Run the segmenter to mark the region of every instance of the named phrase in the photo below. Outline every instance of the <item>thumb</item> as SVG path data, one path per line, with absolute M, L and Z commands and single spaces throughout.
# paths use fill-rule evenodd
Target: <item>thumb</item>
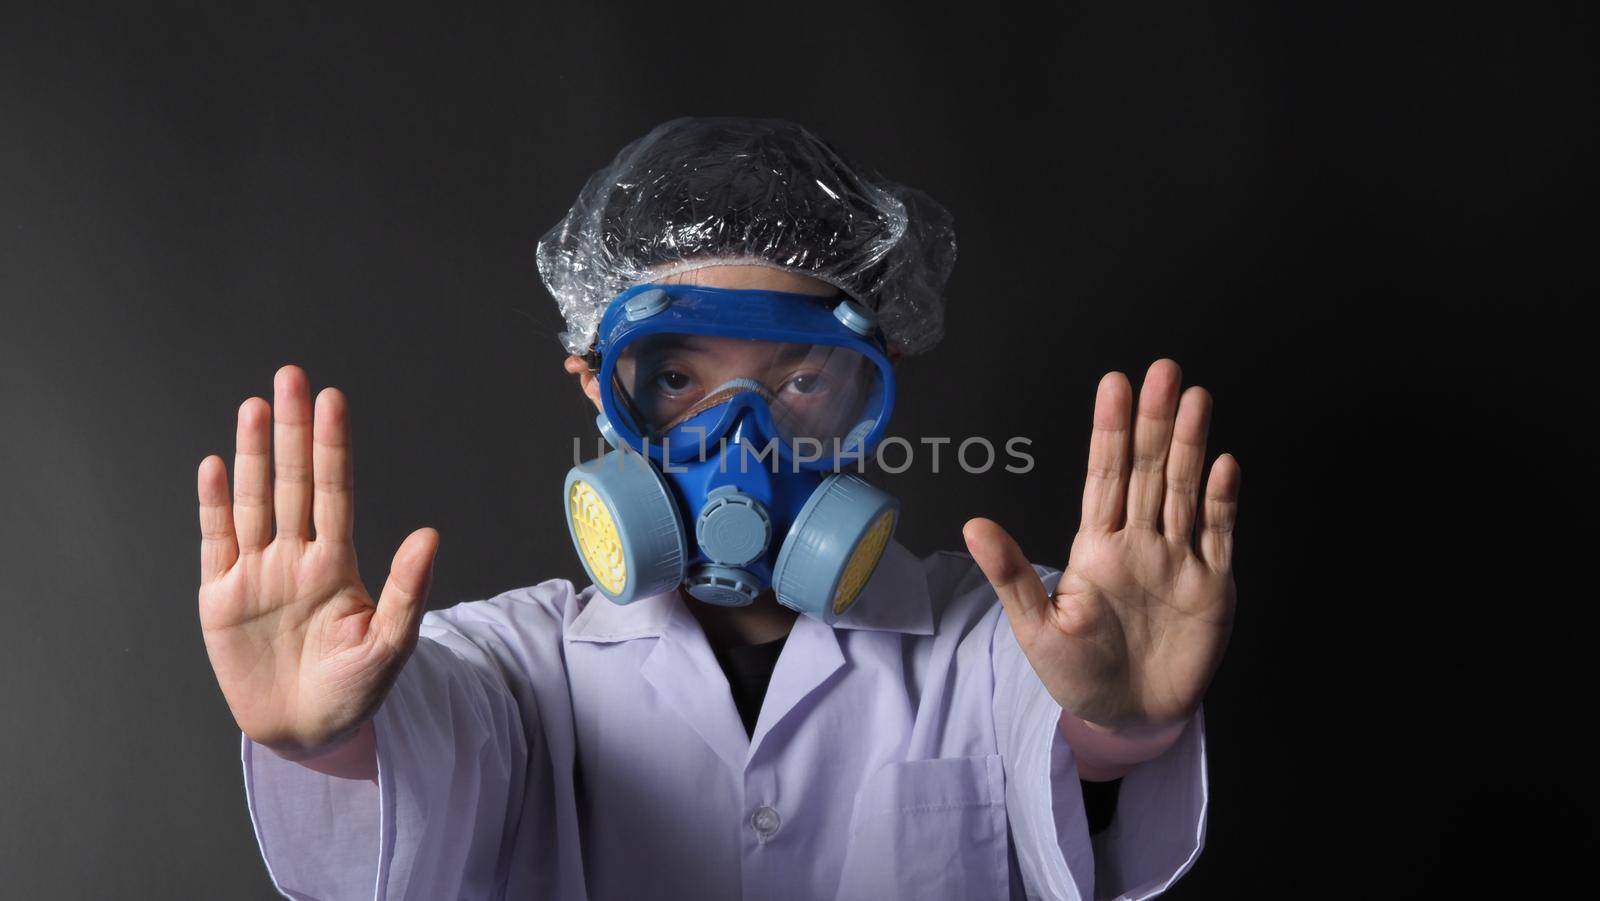
M 963 535 L 969 551 L 995 590 L 1019 639 L 1025 644 L 1046 622 L 1051 603 L 1048 594 L 1034 569 L 1010 535 L 999 524 L 984 518 L 973 518 L 963 526 Z
M 372 620 L 372 628 L 376 630 L 378 640 L 397 651 L 408 650 L 416 638 L 432 578 L 433 565 L 440 540 L 438 531 L 431 528 L 422 528 L 410 534 L 397 551 Z

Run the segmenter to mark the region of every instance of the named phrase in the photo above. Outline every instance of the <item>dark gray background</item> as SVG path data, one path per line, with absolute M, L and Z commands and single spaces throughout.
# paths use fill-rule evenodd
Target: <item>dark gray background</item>
M 1061 565 L 1073 530 L 1097 377 L 1170 355 L 1217 397 L 1213 449 L 1234 451 L 1245 471 L 1236 638 L 1208 701 L 1213 802 L 1205 852 L 1174 896 L 1431 894 L 1462 886 L 1524 893 L 1560 882 L 1595 850 L 1593 755 L 1563 738 L 1587 716 L 1593 587 L 1578 578 L 1593 551 L 1573 515 L 1594 510 L 1592 332 L 1572 315 L 1592 302 L 1594 81 L 1591 16 L 1584 5 L 1447 6 L 1436 15 L 1383 4 L 1237 8 L 1185 3 L 1021 10 L 792 6 L 651 8 L 592 2 L 348 15 L 303 2 L 227 14 L 205 6 L 0 11 L 0 586 L 0 895 L 7 897 L 270 898 L 246 815 L 233 725 L 211 675 L 198 630 L 195 468 L 207 453 L 231 459 L 235 409 L 288 361 L 350 396 L 357 449 L 357 539 L 368 584 L 380 585 L 397 542 L 423 524 L 443 533 L 431 607 L 579 573 L 555 498 L 576 435 L 590 436 L 590 412 L 560 368 L 559 321 L 534 269 L 534 241 L 563 214 L 585 178 L 628 141 L 673 115 L 766 114 L 796 120 L 953 210 L 960 244 L 944 345 L 902 365 L 901 435 L 1029 435 L 1039 466 L 1030 476 L 913 472 L 887 482 L 905 501 L 901 540 L 920 552 L 959 547 L 963 519 L 988 514 L 1014 530 L 1034 560 Z

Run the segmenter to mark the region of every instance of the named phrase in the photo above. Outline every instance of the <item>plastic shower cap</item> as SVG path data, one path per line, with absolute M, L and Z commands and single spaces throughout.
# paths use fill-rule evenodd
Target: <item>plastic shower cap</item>
M 536 256 L 540 274 L 567 322 L 560 339 L 570 352 L 581 355 L 591 348 L 604 307 L 613 297 L 634 285 L 704 266 L 737 262 L 766 265 L 820 279 L 876 312 L 890 344 L 908 355 L 933 347 L 943 333 L 943 292 L 956 256 L 952 215 L 925 193 L 887 180 L 873 169 L 847 161 L 839 151 L 798 124 L 779 119 L 736 117 L 679 117 L 663 123 L 624 147 L 609 165 L 591 175 L 567 215 L 540 239 Z

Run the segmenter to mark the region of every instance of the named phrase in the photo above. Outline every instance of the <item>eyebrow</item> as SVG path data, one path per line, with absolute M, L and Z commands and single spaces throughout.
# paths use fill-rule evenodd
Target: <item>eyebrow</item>
M 651 337 L 641 344 L 641 350 L 652 354 L 662 351 L 670 351 L 680 349 L 705 349 L 704 343 L 700 340 L 701 336 L 690 334 L 668 333 L 661 333 Z
M 780 352 L 776 358 L 780 363 L 786 363 L 793 360 L 805 360 L 817 346 L 815 345 L 790 343 L 784 343 Z
M 636 359 L 641 365 L 651 366 L 662 359 L 680 351 L 717 356 L 714 352 L 694 335 L 663 333 L 648 338 L 636 344 Z

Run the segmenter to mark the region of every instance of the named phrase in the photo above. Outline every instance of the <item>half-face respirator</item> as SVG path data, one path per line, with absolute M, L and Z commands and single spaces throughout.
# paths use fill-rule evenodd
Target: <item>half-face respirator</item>
M 893 497 L 842 469 L 871 453 L 884 431 L 894 401 L 894 379 L 883 336 L 870 312 L 851 300 L 785 292 L 642 283 L 615 297 L 602 316 L 597 341 L 602 412 L 596 423 L 613 450 L 568 472 L 563 490 L 568 525 L 583 565 L 600 593 L 622 605 L 681 586 L 699 601 L 726 606 L 745 606 L 770 587 L 780 603 L 828 624 L 835 622 L 856 600 L 893 534 L 900 508 Z

